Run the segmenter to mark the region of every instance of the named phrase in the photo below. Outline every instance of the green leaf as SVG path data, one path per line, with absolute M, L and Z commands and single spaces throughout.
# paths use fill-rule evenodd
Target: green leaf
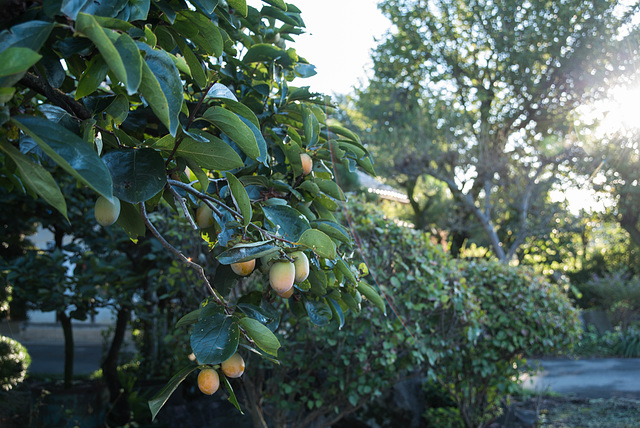
M 211 20 L 201 13 L 193 11 L 183 10 L 177 15 L 173 28 L 192 42 L 197 47 L 204 50 L 209 55 L 219 57 L 223 53 L 224 43 L 222 37 L 218 28 Z
M 211 98 L 218 99 L 230 100 L 238 102 L 236 96 L 224 85 L 220 83 L 214 83 L 209 90 L 205 96 L 205 99 Z
M 30 116 L 18 116 L 13 118 L 15 124 L 34 139 L 44 152 L 66 171 L 107 199 L 111 200 L 113 196 L 113 186 L 110 173 L 106 166 L 90 145 L 77 135 L 58 124 L 40 117 Z
M 266 219 L 270 222 L 268 229 L 277 233 L 284 238 L 296 242 L 310 227 L 308 220 L 298 211 L 288 206 L 280 205 L 274 205 L 272 206 L 263 206 L 262 209 Z
M 141 236 L 144 236 L 146 232 L 146 226 L 144 222 L 137 206 L 121 200 L 121 208 L 119 216 L 116 223 L 126 232 L 130 239 L 134 240 Z
M 280 320 L 280 313 L 272 305 L 265 301 L 262 301 L 259 306 L 249 303 L 245 303 L 241 301 L 237 305 L 237 309 L 238 309 L 251 318 L 257 320 L 266 326 L 273 332 L 278 328 Z
M 287 11 L 287 4 L 283 1 L 285 0 L 263 0 L 264 2 L 277 7 L 284 11 Z
M 76 19 L 78 14 L 89 0 L 63 0 L 60 7 L 60 11 L 74 20 Z
M 224 171 L 242 167 L 244 164 L 241 158 L 233 148 L 223 141 L 206 132 L 193 129 L 192 133 L 205 138 L 206 142 L 197 141 L 189 137 L 184 138 L 182 142 L 176 151 L 177 155 L 193 161 L 198 165 L 203 168 L 220 171 Z M 163 138 L 153 145 L 153 149 L 168 150 L 173 150 L 174 142 L 174 138 Z
M 246 333 L 255 343 L 262 350 L 269 354 L 277 357 L 277 352 L 281 345 L 276 337 L 269 328 L 259 321 L 255 319 L 247 317 L 243 317 L 239 322 L 244 329 Z
M 283 22 L 290 25 L 294 26 L 298 26 L 302 24 L 301 20 L 297 19 L 293 16 L 279 9 L 274 8 L 269 6 L 265 6 L 260 11 L 261 15 L 270 17 L 278 19 Z
M 258 145 L 260 154 L 256 159 L 257 161 L 262 163 L 263 165 L 268 166 L 269 155 L 268 154 L 267 144 L 258 127 L 254 124 L 252 120 L 242 116 L 238 116 L 242 122 L 244 122 L 252 131 Z M 239 105 L 243 104 L 237 103 Z M 226 104 L 229 105 L 229 102 Z
M 341 257 L 337 257 L 336 265 L 338 269 L 344 276 L 350 282 L 355 285 L 357 282 L 355 277 L 353 273 L 349 268 L 348 266 Z
M 274 61 L 278 59 L 287 55 L 285 51 L 277 47 L 270 44 L 256 44 L 251 46 L 241 61 L 247 64 L 257 62 L 269 62 Z
M 303 129 L 306 143 L 306 147 L 313 146 L 317 143 L 319 137 L 320 127 L 319 123 L 316 117 L 310 109 L 303 105 Z
M 201 318 L 194 326 L 190 339 L 192 349 L 198 361 L 202 364 L 218 364 L 226 360 L 235 353 L 239 342 L 240 332 L 239 328 L 233 317 L 225 314 L 216 313 Z
M 226 0 L 230 7 L 231 7 L 241 14 L 243 17 L 247 17 L 248 11 L 246 0 Z
M 179 48 L 183 55 L 188 66 L 191 71 L 191 75 L 196 83 L 200 88 L 205 88 L 207 80 L 202 64 L 197 57 L 193 52 L 187 45 L 181 37 L 177 37 L 177 43 Z
M 129 150 L 127 149 L 110 151 L 102 157 L 113 178 L 113 193 L 121 200 L 134 204 L 148 200 L 161 191 L 166 183 L 166 174 L 164 160 L 159 153 L 152 149 L 145 148 Z
M 24 72 L 39 61 L 43 56 L 28 48 L 22 47 L 10 47 L 0 53 L 0 77 L 7 76 L 19 73 Z
M 313 229 L 309 229 L 304 232 L 298 241 L 297 244 L 311 249 L 322 257 L 332 260 L 336 258 L 336 248 L 334 243 L 329 236 L 319 230 Z
M 238 401 L 233 389 L 232 386 L 227 378 L 224 374 L 225 373 L 221 373 L 221 377 L 224 384 L 229 394 L 229 402 L 231 402 L 237 409 L 240 413 L 241 415 L 245 415 L 241 408 Z
M 139 43 L 138 46 L 146 53 L 145 60 L 142 64 L 142 80 L 140 86 L 140 91 L 151 107 L 154 113 L 167 128 L 172 136 L 176 135 L 179 123 L 178 117 L 180 113 L 183 101 L 183 95 L 182 84 L 178 70 L 169 56 L 166 52 L 152 49 L 147 44 Z
M 116 33 L 108 34 L 107 31 L 112 32 L 112 30 L 105 30 L 96 20 L 94 16 L 83 13 L 79 13 L 76 22 L 75 27 L 76 31 L 87 36 L 96 46 L 105 61 L 109 66 L 118 80 L 119 80 L 129 89 L 127 82 L 127 69 L 121 56 L 118 49 L 114 45 L 111 38 Z
M 338 185 L 334 181 L 330 180 L 320 179 L 316 178 L 315 183 L 317 184 L 321 191 L 330 196 L 341 201 L 346 201 L 345 195 Z
M 331 298 L 327 298 L 326 301 L 330 307 L 331 311 L 332 311 L 333 319 L 337 319 L 339 324 L 338 329 L 342 329 L 342 326 L 343 328 L 345 322 L 345 318 L 344 313 L 341 307 L 335 300 Z
M 156 417 L 158 413 L 169 398 L 182 381 L 184 381 L 188 375 L 198 368 L 198 366 L 190 366 L 182 369 L 170 379 L 166 386 L 161 389 L 148 403 L 152 416 L 152 421 Z
M 328 130 L 336 134 L 340 135 L 357 143 L 360 143 L 360 138 L 354 133 L 350 130 L 344 127 L 337 123 L 328 121 Z
M 0 34 L 0 53 L 12 46 L 17 47 L 29 48 L 33 51 L 38 52 L 44 43 L 48 38 L 55 24 L 51 22 L 33 20 L 15 25 L 8 29 L 3 30 Z
M 252 130 L 234 113 L 221 107 L 211 107 L 203 114 L 203 118 L 210 122 L 223 132 L 233 141 L 237 144 L 240 149 L 252 159 L 256 160 L 260 155 L 260 150 L 254 134 Z
M 195 310 L 188 313 L 182 317 L 176 322 L 175 327 L 176 329 L 179 328 L 188 326 L 197 322 L 199 318 L 199 316 L 202 310 L 201 308 Z
M 83 72 L 79 80 L 75 95 L 75 99 L 77 100 L 93 93 L 106 78 L 109 67 L 102 57 L 102 56 L 96 54 L 90 61 L 87 67 Z
M 357 286 L 357 290 L 377 307 L 386 315 L 386 308 L 385 304 L 383 300 L 380 296 L 373 288 L 363 281 L 359 281 L 361 282 Z
M 228 182 L 234 204 L 240 212 L 243 218 L 242 223 L 246 228 L 251 222 L 253 213 L 252 211 L 251 202 L 247 193 L 242 183 L 232 174 L 226 171 L 225 176 Z
M 67 213 L 67 208 L 64 196 L 56 182 L 49 172 L 40 165 L 34 163 L 25 155 L 16 148 L 5 141 L 0 140 L 0 147 L 15 163 L 19 171 L 22 182 L 57 210 L 68 220 Z
M 315 220 L 310 223 L 312 227 L 319 230 L 323 232 L 332 238 L 345 243 L 348 245 L 352 245 L 353 241 L 347 228 L 337 223 L 331 221 L 325 220 Z
M 228 265 L 235 263 L 251 260 L 277 253 L 279 251 L 279 247 L 275 246 L 272 241 L 262 241 L 249 244 L 238 244 L 231 248 L 221 253 L 216 257 L 221 264 Z
M 125 67 L 126 77 L 125 85 L 128 94 L 132 95 L 137 92 L 141 82 L 142 74 L 142 59 L 137 44 L 125 32 L 117 38 L 114 45 Z
M 331 309 L 327 303 L 323 300 L 312 300 L 304 299 L 304 305 L 310 320 L 314 324 L 320 326 L 327 325 L 331 321 L 332 317 L 332 313 Z

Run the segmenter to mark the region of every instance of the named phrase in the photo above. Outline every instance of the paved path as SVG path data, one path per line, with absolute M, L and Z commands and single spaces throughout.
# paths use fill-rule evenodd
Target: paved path
M 525 389 L 542 392 L 554 392 L 562 394 L 571 394 L 578 397 L 591 398 L 606 398 L 617 397 L 640 398 L 640 358 L 624 359 L 604 358 L 606 359 L 594 359 L 578 360 L 564 359 L 542 360 L 538 361 L 542 367 L 542 371 L 530 379 L 526 379 L 523 383 Z M 535 365 L 537 361 L 528 361 Z

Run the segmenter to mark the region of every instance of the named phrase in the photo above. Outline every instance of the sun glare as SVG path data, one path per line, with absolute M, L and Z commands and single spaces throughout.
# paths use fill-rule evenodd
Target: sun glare
M 598 109 L 602 117 L 599 129 L 604 135 L 620 132 L 624 132 L 640 128 L 640 86 L 632 87 L 618 87 L 611 91 L 608 100 L 604 101 Z

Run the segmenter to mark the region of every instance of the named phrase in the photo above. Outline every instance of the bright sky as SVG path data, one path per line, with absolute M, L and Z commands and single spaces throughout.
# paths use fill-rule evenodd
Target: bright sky
M 376 45 L 375 38 L 380 38 L 391 25 L 377 8 L 377 0 L 291 0 L 290 2 L 301 10 L 301 14 L 306 26 L 306 33 L 293 38 L 297 41 L 292 45 L 300 55 L 316 66 L 317 75 L 306 79 L 298 79 L 293 83 L 297 86 L 310 86 L 311 91 L 333 94 L 347 94 L 362 80 L 366 78 L 367 72 L 371 68 L 370 52 Z M 247 3 L 259 10 L 265 3 L 259 0 L 248 0 Z

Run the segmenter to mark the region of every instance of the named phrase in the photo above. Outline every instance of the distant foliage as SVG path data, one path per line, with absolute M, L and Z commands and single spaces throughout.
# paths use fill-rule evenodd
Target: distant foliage
M 591 307 L 603 310 L 608 312 L 614 325 L 620 326 L 624 331 L 635 321 L 640 321 L 640 276 L 631 276 L 625 272 L 618 271 L 595 276 L 584 283 L 576 285 L 582 294 L 581 304 L 587 307 Z
M 8 337 L 0 336 L 0 389 L 6 391 L 10 390 L 22 382 L 25 378 L 31 359 L 25 347 L 17 341 Z

